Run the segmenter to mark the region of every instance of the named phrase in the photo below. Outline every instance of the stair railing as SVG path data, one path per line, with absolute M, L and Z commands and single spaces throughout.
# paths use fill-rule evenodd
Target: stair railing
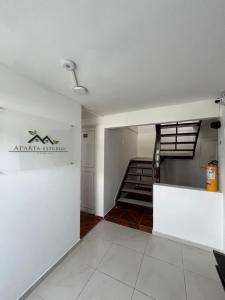
M 155 182 L 160 182 L 160 125 L 158 124 L 155 125 L 156 129 L 156 134 L 155 143 L 153 159 L 153 167 Z

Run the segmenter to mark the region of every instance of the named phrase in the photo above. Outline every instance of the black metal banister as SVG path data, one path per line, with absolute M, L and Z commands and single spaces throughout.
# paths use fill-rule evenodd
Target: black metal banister
M 153 165 L 155 176 L 154 175 L 155 179 L 156 182 L 160 182 L 160 130 L 161 132 L 160 125 L 158 124 L 155 125 L 156 129 L 156 133 L 155 144 L 153 158 Z

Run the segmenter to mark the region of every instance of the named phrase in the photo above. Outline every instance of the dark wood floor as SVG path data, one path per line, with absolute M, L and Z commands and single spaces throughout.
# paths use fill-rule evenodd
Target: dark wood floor
M 102 218 L 85 212 L 81 212 L 80 217 L 80 238 L 82 238 L 95 226 L 100 222 Z
M 130 204 L 120 203 L 122 204 L 118 207 L 114 207 L 105 217 L 106 220 L 109 221 L 122 225 L 141 230 L 147 232 L 151 233 L 152 232 L 153 222 L 153 212 L 152 208 L 142 207 Z

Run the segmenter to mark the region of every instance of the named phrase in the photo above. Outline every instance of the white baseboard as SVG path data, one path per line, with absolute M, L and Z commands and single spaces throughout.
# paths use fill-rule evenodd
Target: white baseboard
M 81 211 L 92 214 L 96 215 L 95 214 L 95 210 L 94 209 L 90 209 L 85 207 L 81 207 Z
M 166 238 L 170 240 L 178 242 L 186 245 L 191 246 L 204 250 L 212 252 L 213 250 L 217 250 L 221 252 L 221 249 L 215 249 L 211 247 L 210 247 L 200 244 L 190 241 L 179 238 L 173 236 L 158 232 L 154 230 L 153 229 L 152 234 L 160 237 Z
M 72 251 L 77 247 L 80 242 L 80 240 L 78 240 L 61 258 L 52 266 L 45 271 L 29 288 L 25 290 L 22 295 L 17 298 L 17 300 L 25 300 L 41 282 L 57 267 Z

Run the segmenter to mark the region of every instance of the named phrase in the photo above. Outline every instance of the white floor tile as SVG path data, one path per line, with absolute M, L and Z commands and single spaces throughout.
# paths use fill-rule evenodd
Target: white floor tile
M 34 293 L 31 294 L 31 295 L 26 298 L 26 300 L 44 300 L 44 299 Z
M 146 250 L 145 254 L 159 259 L 178 266 L 182 266 L 182 249 L 180 244 L 170 240 L 154 236 L 150 236 L 148 244 L 146 248 Z
M 80 300 L 132 300 L 167 300 L 220 300 L 225 299 L 225 294 L 215 268 L 215 260 L 212 253 L 195 248 L 181 245 L 178 243 L 144 233 L 139 231 L 106 221 L 102 221 L 85 237 L 79 245 L 33 292 L 26 300 L 75 300 L 78 296 Z M 185 282 L 184 279 L 184 272 L 182 267 L 182 260 L 185 268 Z M 141 266 L 144 250 L 145 252 L 144 259 Z M 133 292 L 133 287 L 137 289 Z M 95 271 L 96 267 L 100 270 Z
M 75 300 L 78 295 L 77 294 L 77 288 L 75 287 L 68 286 L 50 285 L 42 283 L 35 291 L 35 295 L 36 293 L 41 299 L 46 300 Z
M 127 231 L 127 227 L 123 226 L 110 222 L 103 220 L 88 233 L 85 237 L 87 239 L 96 239 L 96 238 L 111 242 L 112 242 L 115 240 L 120 238 L 121 234 L 122 234 Z
M 137 283 L 136 288 L 146 294 L 158 300 L 186 300 L 186 296 L 183 270 L 180 268 L 159 260 L 146 256 L 145 256 L 143 261 Z
M 133 295 L 132 300 L 156 300 L 152 298 L 147 296 L 136 290 L 135 290 Z
M 215 280 L 220 281 L 220 280 L 215 267 L 216 262 L 213 256 L 213 253 L 196 248 L 187 246 L 183 246 L 183 261 L 184 267 L 185 269 L 204 276 Z
M 146 247 L 150 234 L 138 230 L 130 229 L 132 228 L 127 228 L 128 230 L 123 234 L 121 234 L 119 238 L 114 241 L 115 243 L 132 249 L 138 251 L 142 253 L 144 253 Z
M 133 290 L 133 289 L 122 283 L 116 280 L 115 280 L 108 276 L 97 271 L 96 272 L 91 278 L 87 285 L 78 298 L 80 300 L 130 300 L 132 296 Z
M 88 265 L 91 267 L 96 268 L 103 257 L 107 251 L 110 247 L 111 243 L 105 240 L 96 238 L 94 239 L 88 239 L 84 238 L 83 240 L 77 248 L 76 251 L 71 254 L 69 258 L 70 259 L 75 261 L 75 263 L 78 261 L 83 262 L 83 263 Z
M 71 259 L 60 265 L 45 279 L 43 283 L 46 284 L 50 285 L 69 286 L 73 287 L 76 291 L 76 295 L 78 295 L 90 277 L 94 272 L 94 269 L 80 262 L 75 264 L 71 263 Z
M 187 293 L 187 300 L 224 300 L 225 298 L 225 292 L 222 286 L 222 284 L 216 281 L 188 271 L 185 271 L 185 277 Z
M 115 244 L 114 243 L 108 252 L 107 252 L 98 268 L 101 271 L 123 282 L 132 286 L 134 286 L 137 278 L 141 263 L 142 258 L 142 254 L 130 249 Z

